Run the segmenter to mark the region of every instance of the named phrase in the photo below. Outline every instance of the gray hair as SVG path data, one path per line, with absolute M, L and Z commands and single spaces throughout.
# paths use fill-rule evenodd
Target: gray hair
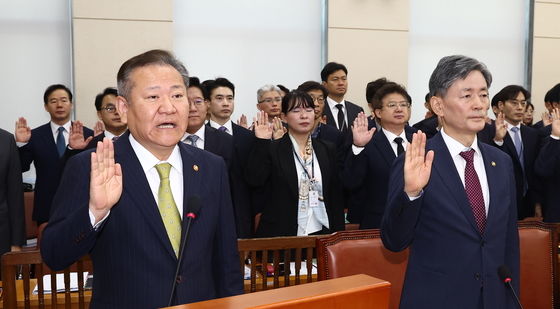
M 262 98 L 263 95 L 267 92 L 273 91 L 277 91 L 280 95 L 281 91 L 280 88 L 276 86 L 271 84 L 268 84 L 263 86 L 257 90 L 257 102 L 260 102 Z
M 484 64 L 473 58 L 461 55 L 453 55 L 451 56 L 447 56 L 442 58 L 437 65 L 432 74 L 429 81 L 429 96 L 445 96 L 448 90 L 454 82 L 460 79 L 464 79 L 473 71 L 480 71 L 486 81 L 488 89 L 492 82 L 492 76 L 485 64 Z
M 117 77 L 118 94 L 124 97 L 128 100 L 132 87 L 134 86 L 130 80 L 130 73 L 137 68 L 152 65 L 168 65 L 176 69 L 180 74 L 183 80 L 185 87 L 188 88 L 189 82 L 189 77 L 188 72 L 183 64 L 170 52 L 163 50 L 151 50 L 131 58 L 122 64 L 118 72 Z

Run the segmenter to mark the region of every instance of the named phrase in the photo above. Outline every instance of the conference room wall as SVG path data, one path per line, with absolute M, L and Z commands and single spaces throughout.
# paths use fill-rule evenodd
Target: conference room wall
M 173 50 L 173 0 L 167 0 L 152 1 L 148 0 L 121 0 L 117 1 L 107 0 L 73 0 L 73 14 L 72 18 L 73 32 L 75 99 L 77 107 L 75 117 L 91 127 L 98 120 L 94 104 L 94 97 L 105 88 L 109 86 L 116 87 L 116 74 L 121 64 L 133 55 L 155 48 Z
M 532 101 L 535 106 L 535 122 L 541 119 L 540 115 L 545 110 L 544 105 L 544 97 L 547 91 L 560 81 L 560 63 L 558 55 L 560 54 L 560 23 L 558 23 L 558 16 L 560 16 L 560 0 L 549 0 L 545 1 L 535 1 L 533 43 L 532 72 Z

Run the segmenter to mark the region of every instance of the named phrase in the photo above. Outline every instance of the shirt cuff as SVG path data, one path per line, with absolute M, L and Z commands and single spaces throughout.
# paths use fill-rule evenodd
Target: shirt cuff
M 92 210 L 88 210 L 89 214 L 90 222 L 93 228 L 93 229 L 97 231 L 100 225 L 106 220 L 110 213 L 110 211 L 107 213 L 105 217 L 100 220 L 96 225 L 95 222 L 95 217 L 91 211 Z
M 419 194 L 418 195 L 418 196 L 413 197 L 408 195 L 407 193 L 407 195 L 409 199 L 411 202 L 419 198 L 423 195 L 423 190 L 421 190 Z
M 555 136 L 551 134 L 550 137 L 556 140 L 560 140 L 560 137 L 559 136 Z
M 364 148 L 365 147 L 360 147 L 353 145 L 352 146 L 352 151 L 354 155 L 359 155 L 362 151 Z

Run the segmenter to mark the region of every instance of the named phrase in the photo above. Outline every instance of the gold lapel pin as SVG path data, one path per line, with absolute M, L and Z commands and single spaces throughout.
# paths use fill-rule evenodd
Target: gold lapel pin
M 198 172 L 199 168 L 198 165 L 194 164 L 196 165 L 193 165 L 193 170 L 196 172 Z
M 497 164 L 493 161 L 492 160 L 491 164 L 494 168 L 496 165 Z

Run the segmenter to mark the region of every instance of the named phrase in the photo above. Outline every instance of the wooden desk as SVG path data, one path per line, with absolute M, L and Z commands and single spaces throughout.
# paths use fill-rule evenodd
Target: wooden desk
M 169 307 L 176 309 L 203 309 L 210 308 L 214 309 L 255 308 L 263 309 L 267 308 L 292 308 L 321 309 L 327 308 L 340 309 L 346 308 L 361 309 L 387 309 L 389 304 L 390 283 L 367 275 L 361 274 L 352 276 L 328 280 L 271 290 L 200 302 L 184 305 Z
M 17 280 L 16 283 L 17 297 L 18 301 L 17 308 L 24 308 L 23 285 L 23 280 Z M 71 292 L 71 308 L 78 308 L 78 292 Z M 65 300 L 65 293 L 58 293 L 57 296 L 58 303 L 57 308 L 63 309 L 65 306 L 64 302 Z M 39 308 L 39 300 L 37 295 L 30 295 L 31 308 Z M 51 302 L 51 294 L 45 294 L 45 309 L 52 309 L 50 302 Z M 84 291 L 85 297 L 86 308 L 88 308 L 92 293 L 91 290 Z M 32 290 L 37 284 L 37 279 L 30 279 L 30 285 Z M 0 309 L 4 309 L 2 299 L 6 295 L 2 294 L 2 298 L 0 300 Z

